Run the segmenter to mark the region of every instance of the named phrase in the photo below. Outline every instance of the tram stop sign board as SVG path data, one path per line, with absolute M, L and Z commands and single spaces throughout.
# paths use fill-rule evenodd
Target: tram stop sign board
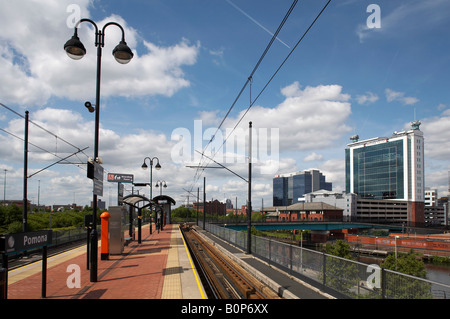
M 8 254 L 24 251 L 41 247 L 51 245 L 52 241 L 52 230 L 40 230 L 42 231 L 26 232 L 22 233 L 6 234 L 1 237 L 0 244 L 0 252 Z

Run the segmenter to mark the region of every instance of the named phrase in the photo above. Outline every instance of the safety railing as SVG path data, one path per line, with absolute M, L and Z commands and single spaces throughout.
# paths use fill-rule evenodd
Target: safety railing
M 320 289 L 336 292 L 341 296 L 349 298 L 372 299 L 450 299 L 450 286 L 444 284 L 382 268 L 375 264 L 367 264 L 334 256 L 321 252 L 297 246 L 291 245 L 274 240 L 252 235 L 251 240 L 251 253 L 256 256 L 292 275 L 316 285 Z M 205 229 L 222 239 L 247 251 L 247 233 L 212 224 L 206 224 Z

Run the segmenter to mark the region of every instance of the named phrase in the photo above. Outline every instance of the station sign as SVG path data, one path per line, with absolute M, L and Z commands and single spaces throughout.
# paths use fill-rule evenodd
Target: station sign
M 102 166 L 98 163 L 94 162 L 87 162 L 87 177 L 91 179 L 93 179 L 93 193 L 98 196 L 103 196 L 103 180 L 104 170 Z
M 113 173 L 109 173 L 108 172 L 107 177 L 108 182 L 112 182 L 129 183 L 133 183 L 134 177 L 134 175 L 132 174 L 121 174 Z
M 0 251 L 7 254 L 19 252 L 37 248 L 45 246 L 51 245 L 52 241 L 52 230 L 42 230 L 38 231 L 21 233 L 6 234 L 2 236 L 1 240 L 1 244 Z

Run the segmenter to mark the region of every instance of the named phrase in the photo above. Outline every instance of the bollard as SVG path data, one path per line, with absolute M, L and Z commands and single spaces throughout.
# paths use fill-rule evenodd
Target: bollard
M 109 222 L 110 214 L 107 212 L 105 212 L 100 215 L 101 221 L 101 260 L 108 260 L 109 258 Z

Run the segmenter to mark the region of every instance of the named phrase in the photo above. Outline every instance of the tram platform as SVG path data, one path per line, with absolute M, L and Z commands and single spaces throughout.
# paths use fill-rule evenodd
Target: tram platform
M 149 226 L 143 227 L 141 244 L 136 240 L 132 240 L 124 249 L 123 253 L 119 255 L 110 255 L 108 260 L 101 260 L 99 252 L 96 282 L 91 282 L 87 262 L 87 252 L 86 245 L 48 258 L 47 265 L 47 275 L 45 299 L 207 299 L 206 295 L 199 277 L 190 256 L 178 225 L 168 223 L 160 233 L 154 229 L 150 235 Z M 7 299 L 42 299 L 42 263 L 40 261 L 8 271 Z

